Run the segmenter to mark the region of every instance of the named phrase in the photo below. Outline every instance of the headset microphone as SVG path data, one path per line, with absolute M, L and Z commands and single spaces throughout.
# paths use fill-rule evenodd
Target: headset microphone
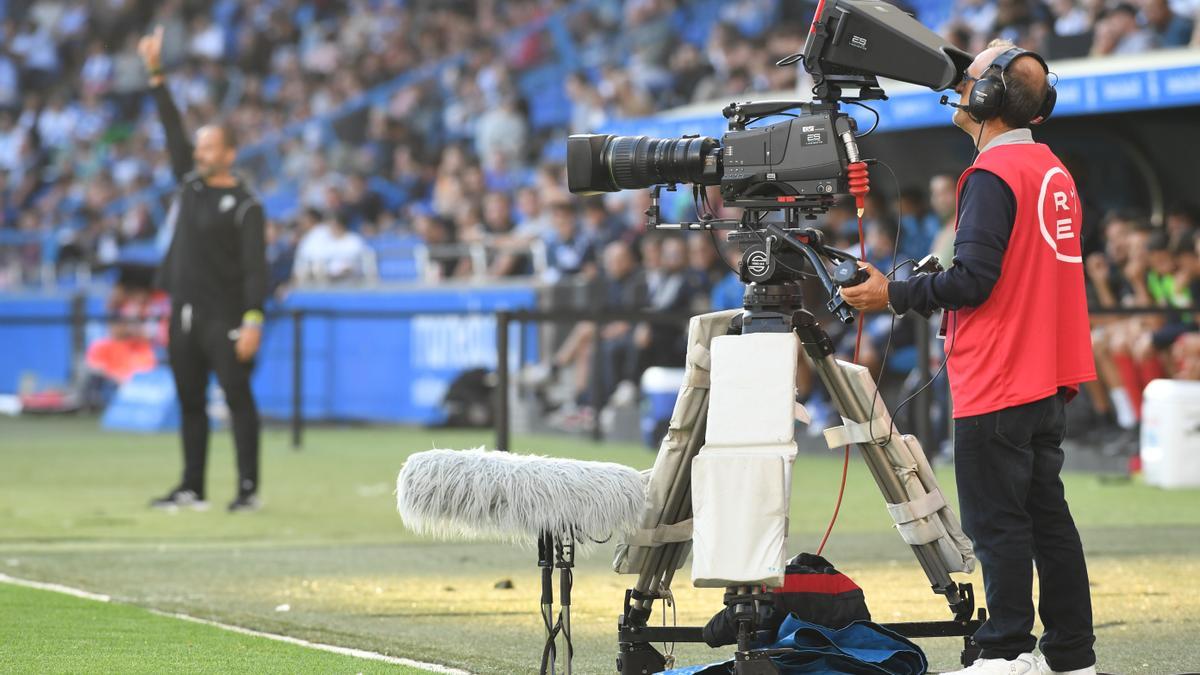
M 943 95 L 940 99 L 939 103 L 953 108 L 960 109 L 965 109 L 968 107 L 963 105 L 951 102 L 947 95 Z

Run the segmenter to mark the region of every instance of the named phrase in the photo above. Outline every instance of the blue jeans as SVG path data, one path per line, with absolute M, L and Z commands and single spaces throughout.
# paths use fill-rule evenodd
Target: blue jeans
M 1032 599 L 1033 572 L 1035 565 L 1041 585 L 1038 611 L 1045 628 L 1040 648 L 1054 671 L 1082 669 L 1095 664 L 1093 623 L 1087 570 L 1080 538 L 1067 504 L 1060 475 L 1064 457 L 1061 444 L 1066 428 L 1064 395 L 1060 393 L 1041 400 L 989 413 L 955 420 L 955 467 L 963 529 L 972 538 L 983 573 L 989 618 L 974 636 L 985 658 L 1012 658 L 1032 650 L 1037 643 L 1033 635 L 1034 611 Z

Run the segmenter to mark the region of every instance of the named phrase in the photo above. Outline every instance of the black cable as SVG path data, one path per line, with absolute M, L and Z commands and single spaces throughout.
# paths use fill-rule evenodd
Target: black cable
M 887 359 L 889 355 L 897 316 L 893 313 L 889 330 L 889 335 L 881 362 L 879 374 L 875 382 L 876 390 L 873 396 L 870 408 L 867 412 L 869 419 L 873 419 L 874 415 L 875 402 L 879 395 L 879 383 L 886 368 Z M 938 379 L 945 367 L 952 352 L 956 336 L 951 339 L 950 346 L 942 363 L 930 379 L 915 392 L 899 404 L 892 415 L 893 419 L 899 415 L 905 405 L 927 389 Z M 897 271 L 898 267 L 895 263 L 898 252 L 902 228 L 897 228 L 897 237 L 893 260 L 893 270 L 888 274 L 889 278 Z M 889 171 L 896 186 L 898 196 L 900 191 L 898 179 L 893 169 L 885 162 L 878 160 L 876 161 Z M 893 423 L 889 428 L 889 433 L 882 445 L 886 446 L 893 439 L 895 427 Z M 901 205 L 898 217 L 902 217 L 902 202 Z M 918 345 L 917 348 L 928 348 L 928 345 Z M 915 261 L 910 259 L 901 264 Z
M 980 127 L 979 131 L 975 140 L 975 148 L 972 160 L 972 165 L 978 157 L 982 149 L 979 146 L 986 124 L 986 120 L 980 122 Z
M 896 265 L 893 260 L 893 269 L 886 276 L 889 278 L 893 278 L 898 269 L 902 267 L 911 263 L 915 266 L 919 262 L 911 258 L 910 258 Z M 899 242 L 899 231 L 898 229 L 897 240 Z
M 873 113 L 875 121 L 871 128 L 866 132 L 855 136 L 855 138 L 862 138 L 868 136 L 876 130 L 880 123 L 880 113 L 873 108 L 859 101 L 849 101 L 849 103 L 859 106 Z
M 944 359 L 938 369 L 930 379 L 920 388 L 897 406 L 896 412 L 897 416 L 904 406 L 931 386 L 938 378 L 945 368 L 952 354 L 957 335 L 956 330 L 957 319 L 956 312 L 946 310 L 950 315 L 950 320 L 953 324 L 949 329 L 954 333 L 951 337 L 950 344 Z M 884 445 L 891 441 L 892 434 L 889 430 L 889 435 Z

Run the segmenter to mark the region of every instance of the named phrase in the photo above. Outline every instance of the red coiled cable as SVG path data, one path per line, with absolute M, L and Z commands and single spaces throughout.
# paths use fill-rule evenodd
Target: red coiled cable
M 854 162 L 849 165 L 848 170 L 850 193 L 855 197 L 858 217 L 858 231 L 860 250 L 860 260 L 866 257 L 863 221 L 863 214 L 865 206 L 865 196 L 870 191 L 867 165 L 863 162 Z M 816 555 L 821 555 L 839 515 L 841 505 L 843 500 L 848 471 L 850 452 L 850 445 L 845 445 L 844 452 L 842 475 L 837 499 L 831 519 L 818 548 Z M 864 324 L 861 315 L 856 330 L 855 345 L 853 363 L 858 363 Z

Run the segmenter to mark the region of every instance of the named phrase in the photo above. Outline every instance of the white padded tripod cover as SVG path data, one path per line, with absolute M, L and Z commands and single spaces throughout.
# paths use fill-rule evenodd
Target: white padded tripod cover
M 720 337 L 712 340 L 712 383 L 705 444 L 692 465 L 693 543 L 693 584 L 699 587 L 723 587 L 741 585 L 782 586 L 785 566 L 792 465 L 797 451 L 794 439 L 794 383 L 799 343 L 793 333 L 769 333 Z

